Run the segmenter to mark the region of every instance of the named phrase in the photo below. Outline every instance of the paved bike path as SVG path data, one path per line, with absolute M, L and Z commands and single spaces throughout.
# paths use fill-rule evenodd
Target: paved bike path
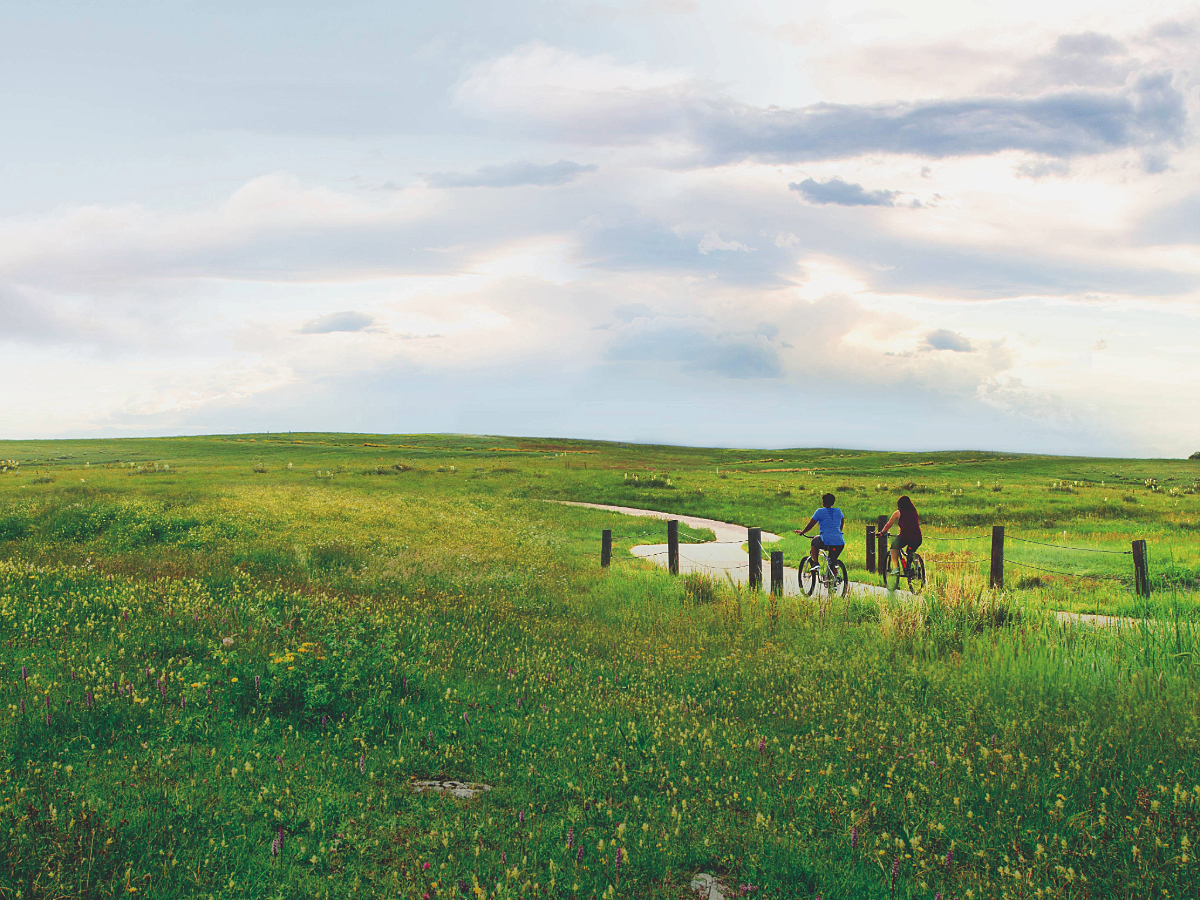
M 700 572 L 723 580 L 727 578 L 741 586 L 749 581 L 749 555 L 740 548 L 747 540 L 747 526 L 682 514 L 611 505 L 572 501 L 549 501 L 561 504 L 629 515 L 662 519 L 676 519 L 694 529 L 709 529 L 714 533 L 715 541 L 698 544 L 680 544 L 680 574 Z M 1071 612 L 1059 610 L 1053 613 L 1059 621 L 1103 627 L 1128 627 L 1137 624 L 1133 618 Z M 665 569 L 668 564 L 667 554 L 668 544 L 635 545 L 631 550 L 633 556 L 651 561 Z M 888 597 L 887 588 L 851 581 L 847 593 L 867 597 Z M 784 567 L 784 592 L 786 596 L 801 595 L 797 569 Z M 762 541 L 767 544 L 781 539 L 778 535 L 763 530 Z M 769 561 L 763 560 L 764 586 L 769 587 L 770 579 Z
M 722 580 L 728 579 L 739 585 L 749 583 L 749 555 L 742 547 L 748 538 L 746 526 L 693 516 L 620 506 L 570 501 L 553 501 L 566 505 L 665 520 L 676 519 L 693 529 L 710 529 L 716 538 L 713 542 L 680 544 L 680 575 L 696 572 Z M 668 566 L 667 543 L 636 546 L 630 549 L 633 556 L 650 561 L 664 568 Z M 847 593 L 870 597 L 887 596 L 887 590 L 881 586 L 850 582 Z M 797 568 L 784 567 L 784 592 L 786 596 L 801 595 Z M 770 588 L 770 563 L 763 560 L 763 587 Z M 771 543 L 781 540 L 779 535 L 763 530 L 762 543 Z

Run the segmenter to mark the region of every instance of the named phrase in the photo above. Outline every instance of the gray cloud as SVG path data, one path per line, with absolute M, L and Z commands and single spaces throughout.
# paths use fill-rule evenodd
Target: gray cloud
M 471 173 L 433 173 L 425 179 L 431 186 L 441 188 L 476 187 L 556 186 L 568 183 L 583 174 L 598 169 L 594 164 L 583 165 L 569 160 L 561 160 L 550 164 L 539 164 L 526 161 L 517 161 L 507 164 L 482 167 Z
M 309 321 L 299 328 L 298 332 L 302 334 L 325 334 L 337 332 L 357 332 L 365 330 L 374 324 L 374 318 L 361 312 L 351 311 L 342 311 L 324 315 Z
M 798 192 L 809 202 L 820 204 L 835 204 L 845 206 L 894 206 L 894 199 L 900 192 L 889 190 L 878 190 L 866 191 L 861 184 L 846 182 L 836 177 L 824 182 L 818 182 L 811 178 L 798 183 L 790 183 L 789 188 Z
M 710 372 L 732 378 L 778 378 L 784 374 L 784 367 L 777 348 L 762 335 L 718 331 L 708 322 L 692 319 L 676 319 L 658 317 L 643 324 L 630 325 L 620 331 L 609 348 L 609 358 L 620 361 L 647 361 L 683 363 L 686 370 Z
M 1187 116 L 1184 97 L 1169 70 L 1148 70 L 1128 81 L 1125 70 L 1102 77 L 1067 71 L 1044 74 L 1030 90 L 945 99 L 865 105 L 821 103 L 799 108 L 762 108 L 715 92 L 711 85 L 695 81 L 648 80 L 631 70 L 627 79 L 640 87 L 614 88 L 575 89 L 561 84 L 562 73 L 577 65 L 585 75 L 591 61 L 536 44 L 474 69 L 457 91 L 459 104 L 504 126 L 554 139 L 606 146 L 646 144 L 665 138 L 694 145 L 694 164 L 723 164 L 749 159 L 780 163 L 843 159 L 871 153 L 910 154 L 927 158 L 989 155 L 1016 150 L 1061 159 L 1125 149 L 1144 149 L 1182 140 Z M 1110 49 L 1101 36 L 1069 36 L 1055 57 L 1060 68 L 1068 61 L 1077 68 L 1099 58 L 1108 72 L 1112 65 L 1094 53 Z
M 696 127 L 698 141 L 711 159 L 728 161 L 751 157 L 781 162 L 845 158 L 871 152 L 907 153 L 928 158 L 990 155 L 1009 150 L 1027 151 L 1050 157 L 1065 158 L 1180 141 L 1187 116 L 1183 94 L 1173 86 L 1171 72 L 1145 73 L 1129 89 L 1107 90 L 1076 89 L 1032 97 L 978 97 L 887 105 L 863 106 L 824 103 L 797 110 L 763 110 L 726 102 L 708 102 Z
M 925 341 L 926 347 L 935 350 L 946 350 L 954 352 L 972 352 L 974 348 L 969 340 L 962 334 L 945 329 L 939 329 L 927 334 Z

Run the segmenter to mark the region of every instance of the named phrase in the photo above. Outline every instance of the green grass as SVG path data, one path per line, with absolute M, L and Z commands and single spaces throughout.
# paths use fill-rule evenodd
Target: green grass
M 1196 462 L 794 451 L 752 452 L 459 436 L 260 436 L 0 444 L 0 456 L 22 462 L 0 476 L 0 797 L 0 897 L 457 897 L 684 897 L 695 872 L 713 872 L 751 897 L 1189 897 L 1200 887 L 1193 855 L 1200 790 L 1196 600 L 1200 561 Z M 815 604 L 688 582 L 629 558 L 628 547 L 665 540 L 665 523 L 541 502 L 565 498 L 671 510 L 773 529 L 793 563 L 806 548 L 789 530 L 804 524 L 824 489 L 836 492 L 852 526 L 846 564 L 863 579 L 862 529 L 906 490 L 925 520 L 932 581 L 925 600 Z M 1132 596 L 1127 558 L 1011 543 L 1011 559 L 1090 577 L 1010 575 L 1005 593 L 988 592 L 978 567 L 943 565 L 987 550 L 987 541 L 949 541 L 988 532 L 993 523 L 1034 541 L 1123 551 L 1135 537 L 1149 540 L 1155 591 L 1149 603 Z M 1063 627 L 1048 614 L 1058 608 L 1148 616 L 1121 631 Z M 495 789 L 470 801 L 410 790 L 412 779 L 484 781 Z M 598 568 L 600 529 L 614 528 L 614 567 Z M 684 541 L 710 537 L 681 527 Z

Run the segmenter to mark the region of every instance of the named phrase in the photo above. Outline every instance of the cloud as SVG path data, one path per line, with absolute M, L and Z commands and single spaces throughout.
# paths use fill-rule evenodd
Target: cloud
M 959 333 L 944 329 L 938 329 L 928 334 L 925 339 L 925 346 L 934 350 L 945 350 L 960 353 L 971 352 L 975 349 L 966 337 Z
M 725 251 L 748 252 L 752 249 L 744 244 L 735 240 L 729 241 L 723 240 L 717 231 L 711 230 L 705 233 L 698 245 L 699 252 L 706 255 L 713 251 Z
M 867 191 L 859 184 L 846 182 L 836 177 L 824 182 L 818 182 L 811 178 L 798 183 L 790 183 L 788 188 L 799 192 L 810 202 L 818 204 L 835 204 L 845 206 L 894 206 L 894 199 L 900 192 L 889 190 L 879 190 Z
M 484 166 L 471 173 L 433 173 L 425 178 L 429 186 L 441 188 L 478 187 L 557 186 L 571 182 L 581 175 L 596 170 L 597 166 L 593 164 L 583 165 L 566 159 L 550 164 L 539 164 L 526 161 L 517 161 L 502 165 Z
M 1013 172 L 1020 177 L 1036 180 L 1048 176 L 1067 177 L 1070 173 L 1070 164 L 1066 160 L 1056 159 L 1039 159 L 1018 164 Z
M 374 318 L 361 312 L 351 311 L 341 311 L 327 314 L 308 321 L 297 330 L 302 334 L 326 334 L 338 332 L 359 332 L 370 328 L 375 322 Z
M 682 363 L 685 371 L 707 372 L 737 379 L 778 378 L 784 374 L 784 367 L 777 348 L 766 335 L 721 330 L 710 321 L 693 318 L 657 317 L 651 320 L 641 320 L 621 328 L 608 348 L 609 359 L 626 362 Z
M 874 153 L 909 154 L 930 159 L 1021 151 L 1062 159 L 1180 142 L 1187 120 L 1185 101 L 1169 70 L 1147 71 L 1127 83 L 1106 87 L 1077 86 L 1025 95 L 997 94 L 876 104 L 819 103 L 797 108 L 765 108 L 739 101 L 700 81 L 671 72 L 621 64 L 606 56 L 584 57 L 536 43 L 474 68 L 456 91 L 459 105 L 479 116 L 523 132 L 581 144 L 616 146 L 667 141 L 691 148 L 696 164 L 718 165 L 745 160 L 780 163 L 843 159 Z

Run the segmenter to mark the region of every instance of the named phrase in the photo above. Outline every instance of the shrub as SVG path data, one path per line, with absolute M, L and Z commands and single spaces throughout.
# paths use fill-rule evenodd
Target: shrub
M 1188 458 L 1190 460 L 1200 460 L 1200 450 L 1191 454 Z
M 259 474 L 266 474 L 269 470 L 267 466 L 264 462 L 260 461 L 254 464 L 253 471 Z

